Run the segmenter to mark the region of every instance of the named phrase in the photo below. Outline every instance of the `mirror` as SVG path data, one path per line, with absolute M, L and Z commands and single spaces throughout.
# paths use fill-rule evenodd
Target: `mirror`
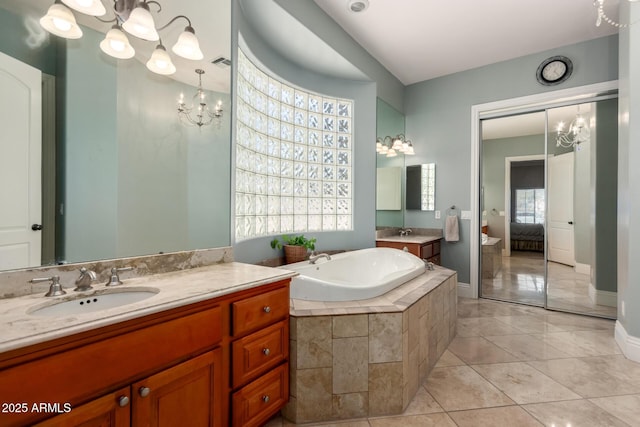
M 44 31 L 37 22 L 53 2 L 0 0 L 0 52 L 42 71 L 45 84 L 51 91 L 43 90 L 42 155 L 42 252 L 32 266 L 85 261 L 225 246 L 230 245 L 230 68 L 212 65 L 211 61 L 219 56 L 230 58 L 230 0 L 220 0 L 202 3 L 195 0 L 178 2 L 162 1 L 162 11 L 156 18 L 159 27 L 177 15 L 185 13 L 192 21 L 205 56 L 204 61 L 193 61 L 172 57 L 178 71 L 172 78 L 152 74 L 144 65 L 154 47 L 153 42 L 130 40 L 137 52 L 135 59 L 119 60 L 106 56 L 98 47 L 110 25 L 80 14 L 75 15 L 83 31 L 83 38 L 76 40 L 62 40 Z M 182 93 L 188 104 L 197 90 L 198 78 L 195 68 L 204 68 L 203 83 L 208 103 L 222 102 L 224 112 L 221 121 L 208 126 L 190 126 L 180 121 L 177 112 L 177 101 Z M 175 22 L 160 34 L 166 44 L 173 44 L 185 26 Z M 28 266 L 4 263 L 0 269 L 24 268 Z M 10 148 L 13 142 L 6 139 L 0 145 Z M 106 19 L 111 19 L 114 13 L 108 10 Z
M 378 97 L 376 108 L 376 135 L 383 138 L 387 135 L 396 135 L 404 133 L 404 115 L 382 100 Z M 404 227 L 404 204 L 402 198 L 404 197 L 405 177 L 403 173 L 400 173 L 400 180 L 399 184 L 392 184 L 396 187 L 392 190 L 400 200 L 400 206 L 396 209 L 391 210 L 383 209 L 377 207 L 376 214 L 376 227 Z M 376 161 L 378 170 L 389 168 L 396 168 L 396 170 L 403 170 L 405 166 L 404 156 L 400 155 L 393 157 L 387 157 L 378 153 Z M 372 149 L 375 142 L 372 140 Z
M 410 210 L 435 211 L 435 163 L 426 164 L 406 166 L 406 209 Z

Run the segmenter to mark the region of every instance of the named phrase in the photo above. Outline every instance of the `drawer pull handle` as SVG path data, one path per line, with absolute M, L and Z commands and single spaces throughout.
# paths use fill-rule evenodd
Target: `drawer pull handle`
M 271 311 L 271 307 L 269 306 L 265 306 L 264 305 L 263 310 L 266 313 L 270 313 Z
M 269 356 L 270 354 L 270 349 L 268 348 L 264 348 L 262 351 L 265 356 Z
M 268 395 L 264 395 L 262 398 L 262 399 L 264 403 L 268 403 L 270 401 L 270 397 Z
M 150 393 L 150 388 L 146 387 L 141 387 L 139 390 L 139 395 L 142 397 L 147 397 Z
M 120 407 L 124 407 L 127 406 L 130 400 L 128 396 L 120 396 L 118 399 L 118 404 Z

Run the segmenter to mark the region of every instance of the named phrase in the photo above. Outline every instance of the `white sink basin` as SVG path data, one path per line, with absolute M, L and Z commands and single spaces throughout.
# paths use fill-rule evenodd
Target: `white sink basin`
M 28 314 L 38 316 L 49 316 L 72 315 L 95 312 L 138 302 L 156 295 L 160 289 L 144 287 L 146 288 L 131 288 L 111 291 L 106 293 L 78 296 L 74 296 L 73 299 L 64 299 L 55 303 L 42 305 L 28 310 Z

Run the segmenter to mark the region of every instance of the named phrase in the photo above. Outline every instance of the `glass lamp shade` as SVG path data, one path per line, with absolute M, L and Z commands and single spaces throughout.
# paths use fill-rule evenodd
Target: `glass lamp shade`
M 177 55 L 183 58 L 191 60 L 201 60 L 204 56 L 199 46 L 199 42 L 192 27 L 189 26 L 181 33 L 176 43 L 172 48 L 172 51 Z
M 159 36 L 156 30 L 155 23 L 146 3 L 140 3 L 131 13 L 128 19 L 123 23 L 122 28 L 130 34 L 139 38 L 150 41 L 155 41 L 159 40 Z
M 397 151 L 396 153 L 395 149 L 392 148 L 388 150 L 386 154 L 386 157 L 393 157 L 397 156 Z
M 176 69 L 163 45 L 158 45 L 146 65 L 149 70 L 157 74 L 164 75 L 170 75 L 175 73 Z
M 415 153 L 414 149 L 412 145 L 409 145 L 404 154 L 407 155 L 415 155 Z
M 100 0 L 62 0 L 63 3 L 69 7 L 77 11 L 88 15 L 95 16 L 101 16 L 105 14 L 106 10 L 104 6 Z
M 130 45 L 129 41 L 124 32 L 120 30 L 118 26 L 114 26 L 106 35 L 102 42 L 99 44 L 102 51 L 111 56 L 120 59 L 127 59 L 132 58 L 135 54 L 134 48 Z
M 40 19 L 40 23 L 43 28 L 54 35 L 69 39 L 77 39 L 82 37 L 82 31 L 77 24 L 73 14 L 69 8 L 62 4 L 57 3 L 50 6 L 46 15 Z

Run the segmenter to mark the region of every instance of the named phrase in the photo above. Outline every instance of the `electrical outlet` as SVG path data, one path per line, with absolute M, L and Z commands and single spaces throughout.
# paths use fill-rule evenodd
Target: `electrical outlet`
M 441 212 L 438 210 L 436 210 L 435 213 L 435 219 L 441 219 Z
M 500 217 L 504 217 L 505 215 L 505 211 L 499 211 L 499 215 Z
M 466 220 L 470 220 L 471 218 L 471 211 L 466 210 L 462 210 L 461 213 L 461 219 Z

